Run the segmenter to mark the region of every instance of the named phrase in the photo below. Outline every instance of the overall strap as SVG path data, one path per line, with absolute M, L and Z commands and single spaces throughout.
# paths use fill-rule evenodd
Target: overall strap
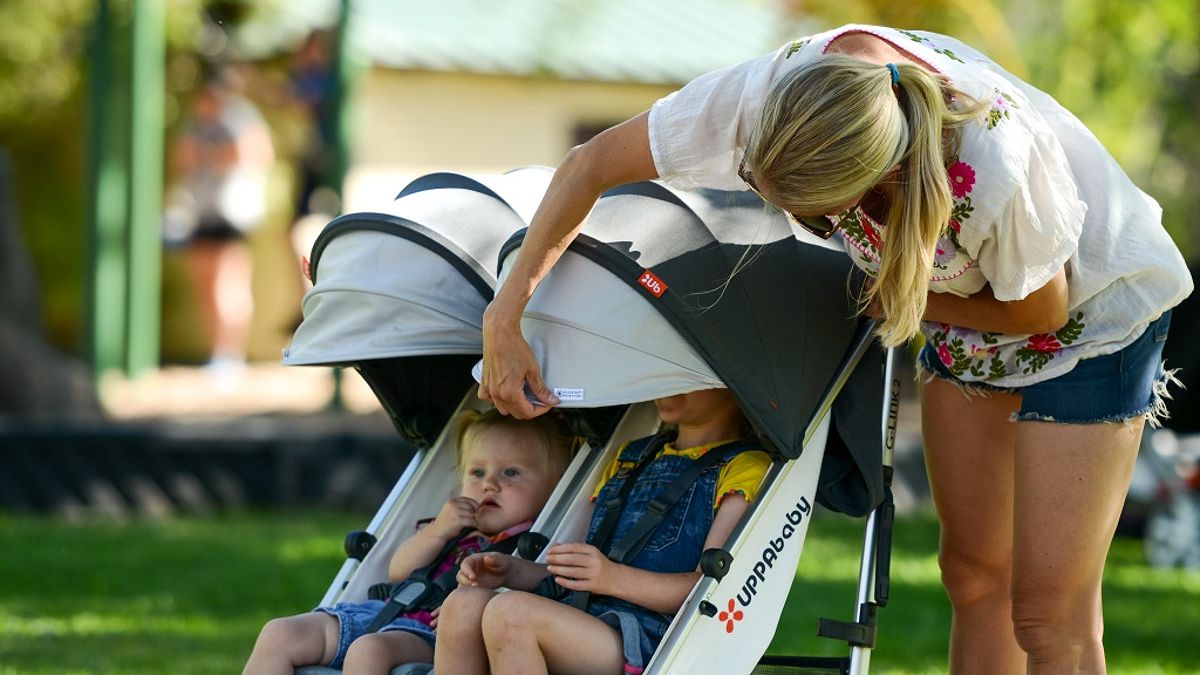
M 627 565 L 644 547 L 667 513 L 683 496 L 699 477 L 701 473 L 711 467 L 725 463 L 741 452 L 761 447 L 759 441 L 740 440 L 729 442 L 711 449 L 703 455 L 690 463 L 687 468 L 680 472 L 671 484 L 651 500 L 645 513 L 623 538 L 605 553 L 612 561 Z
M 627 564 L 642 550 L 665 515 L 681 498 L 704 470 L 728 461 L 741 452 L 762 447 L 758 441 L 738 440 L 723 444 L 710 450 L 701 457 L 695 460 L 661 493 L 652 499 L 647 511 L 616 545 L 608 551 L 608 542 L 599 543 L 599 538 L 591 542 L 610 559 L 621 564 Z M 586 591 L 573 591 L 566 596 L 570 604 L 585 611 L 591 599 L 591 593 Z M 636 476 L 631 476 L 623 487 L 621 499 L 628 495 L 626 488 L 636 481 Z M 658 454 L 656 449 L 650 456 L 652 458 Z M 611 538 L 613 532 L 609 531 L 606 538 Z M 620 510 L 622 504 L 613 510 Z
M 589 543 L 602 551 L 606 550 L 610 544 L 624 506 L 639 476 L 654 459 L 665 444 L 671 440 L 672 433 L 659 433 L 654 436 L 635 440 L 629 443 L 621 455 L 639 453 L 636 465 L 624 472 L 625 483 L 603 505 L 603 518 L 596 531 L 595 535 Z
M 402 612 L 425 608 L 433 602 L 439 604 L 452 587 L 444 592 L 439 582 L 444 574 L 433 580 L 433 572 L 475 528 L 463 528 L 458 536 L 449 540 L 429 564 L 414 571 L 404 580 L 390 584 L 382 584 L 387 588 L 384 606 L 378 612 L 366 629 L 366 633 L 374 633 L 390 622 Z M 458 566 L 453 567 L 456 575 Z

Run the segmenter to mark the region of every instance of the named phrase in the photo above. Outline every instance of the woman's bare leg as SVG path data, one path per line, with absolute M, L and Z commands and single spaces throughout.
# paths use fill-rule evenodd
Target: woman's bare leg
M 337 618 L 324 612 L 313 612 L 294 616 L 272 619 L 263 627 L 243 671 L 244 675 L 293 675 L 295 668 L 307 665 L 324 665 L 330 662 L 336 654 L 339 635 L 339 622 Z
M 458 587 L 442 604 L 439 613 L 437 627 L 437 638 L 434 657 L 435 672 L 457 675 L 489 675 L 489 664 L 482 629 L 482 619 L 485 608 L 497 594 L 490 590 L 472 587 Z
M 618 675 L 623 672 L 624 656 L 621 636 L 615 629 L 577 608 L 529 593 L 513 591 L 498 595 L 486 607 L 483 618 L 483 630 L 492 672 L 496 675 L 535 675 L 552 672 L 558 675 Z
M 1014 463 L 1017 425 L 1008 418 L 1020 405 L 1020 396 L 995 392 L 983 397 L 966 395 L 958 386 L 934 377 L 923 387 L 922 420 L 926 461 L 934 502 L 941 525 L 939 560 L 943 582 L 953 608 L 949 660 L 951 673 L 1012 675 L 1025 669 L 1026 656 L 1014 637 L 1011 598 Z
M 388 631 L 388 632 L 363 635 L 353 642 L 347 652 L 343 668 L 344 675 L 387 675 L 393 667 L 409 663 L 431 663 L 434 657 L 434 648 L 424 639 L 412 634 L 401 631 Z
M 1014 618 L 1017 640 L 1028 654 L 1029 673 L 1105 673 L 1105 660 L 1102 641 L 1101 583 L 1105 560 L 1127 492 L 1143 428 L 1143 419 L 1130 424 L 1069 425 L 1043 422 L 1018 423 L 1015 486 L 1015 542 L 1013 588 Z

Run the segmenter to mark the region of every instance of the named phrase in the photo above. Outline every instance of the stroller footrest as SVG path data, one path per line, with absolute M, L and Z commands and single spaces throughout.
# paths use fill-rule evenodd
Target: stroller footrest
M 862 607 L 862 621 L 856 622 L 849 622 L 823 618 L 819 619 L 818 636 L 843 641 L 855 646 L 874 648 L 876 640 L 876 607 L 871 604 L 867 604 Z

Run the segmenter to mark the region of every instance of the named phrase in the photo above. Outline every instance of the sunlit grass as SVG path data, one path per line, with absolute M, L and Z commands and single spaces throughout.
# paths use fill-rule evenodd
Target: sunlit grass
M 0 516 L 0 665 L 0 675 L 84 673 L 238 673 L 262 623 L 274 616 L 306 611 L 319 600 L 342 562 L 341 541 L 346 531 L 365 525 L 366 517 L 310 513 L 246 514 L 209 519 L 185 519 L 156 523 L 70 525 L 53 519 Z M 1200 574 L 1146 568 L 1138 541 L 1118 540 L 1109 559 L 1105 585 L 1106 641 L 1111 673 L 1173 675 L 1200 671 L 1195 635 L 1200 625 Z M 896 526 L 890 605 L 879 612 L 878 646 L 872 658 L 872 673 L 944 673 L 950 610 L 940 585 L 936 559 L 937 526 L 929 516 L 903 518 Z M 772 645 L 772 653 L 835 655 L 847 653 L 845 645 L 815 637 L 818 617 L 849 620 L 853 611 L 862 523 L 819 513 L 811 528 L 787 610 Z
M 1131 675 L 1178 675 L 1200 673 L 1200 650 L 1195 643 L 1200 624 L 1200 572 L 1151 569 L 1145 565 L 1140 540 L 1117 538 L 1107 561 L 1104 586 L 1106 632 L 1105 641 L 1109 672 Z M 889 605 L 879 611 L 877 647 L 871 657 L 871 672 L 886 674 L 945 673 L 950 607 L 942 589 L 936 556 L 938 527 L 932 516 L 909 516 L 896 522 Z M 815 637 L 818 617 L 849 620 L 853 617 L 863 522 L 828 514 L 818 514 L 812 525 L 784 618 L 769 651 L 777 654 L 845 655 L 846 645 Z

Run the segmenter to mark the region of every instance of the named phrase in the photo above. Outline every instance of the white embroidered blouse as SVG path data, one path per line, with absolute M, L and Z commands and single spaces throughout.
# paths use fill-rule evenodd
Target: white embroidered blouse
M 653 105 L 649 118 L 650 149 L 660 178 L 677 187 L 746 190 L 736 171 L 761 107 L 774 82 L 791 69 L 822 54 L 834 38 L 848 32 L 869 32 L 948 77 L 959 90 L 991 104 L 978 120 L 964 129 L 958 161 L 949 167 L 954 208 L 936 251 L 930 290 L 966 297 L 989 285 L 999 301 L 1019 300 L 1046 284 L 1065 264 L 1068 277 L 1070 320 L 1055 333 L 1028 335 L 990 333 L 926 321 L 922 332 L 945 366 L 960 379 L 1008 387 L 1024 386 L 1069 372 L 1079 359 L 1116 352 L 1137 338 L 1150 322 L 1190 294 L 1193 285 L 1179 251 L 1161 225 L 1161 207 L 1133 184 L 1089 129 L 1051 97 L 1012 76 L 981 53 L 952 38 L 932 33 L 859 25 L 850 25 L 789 43 L 771 54 L 702 76 Z M 855 264 L 868 273 L 876 273 L 887 228 L 857 208 L 841 215 L 841 239 Z

